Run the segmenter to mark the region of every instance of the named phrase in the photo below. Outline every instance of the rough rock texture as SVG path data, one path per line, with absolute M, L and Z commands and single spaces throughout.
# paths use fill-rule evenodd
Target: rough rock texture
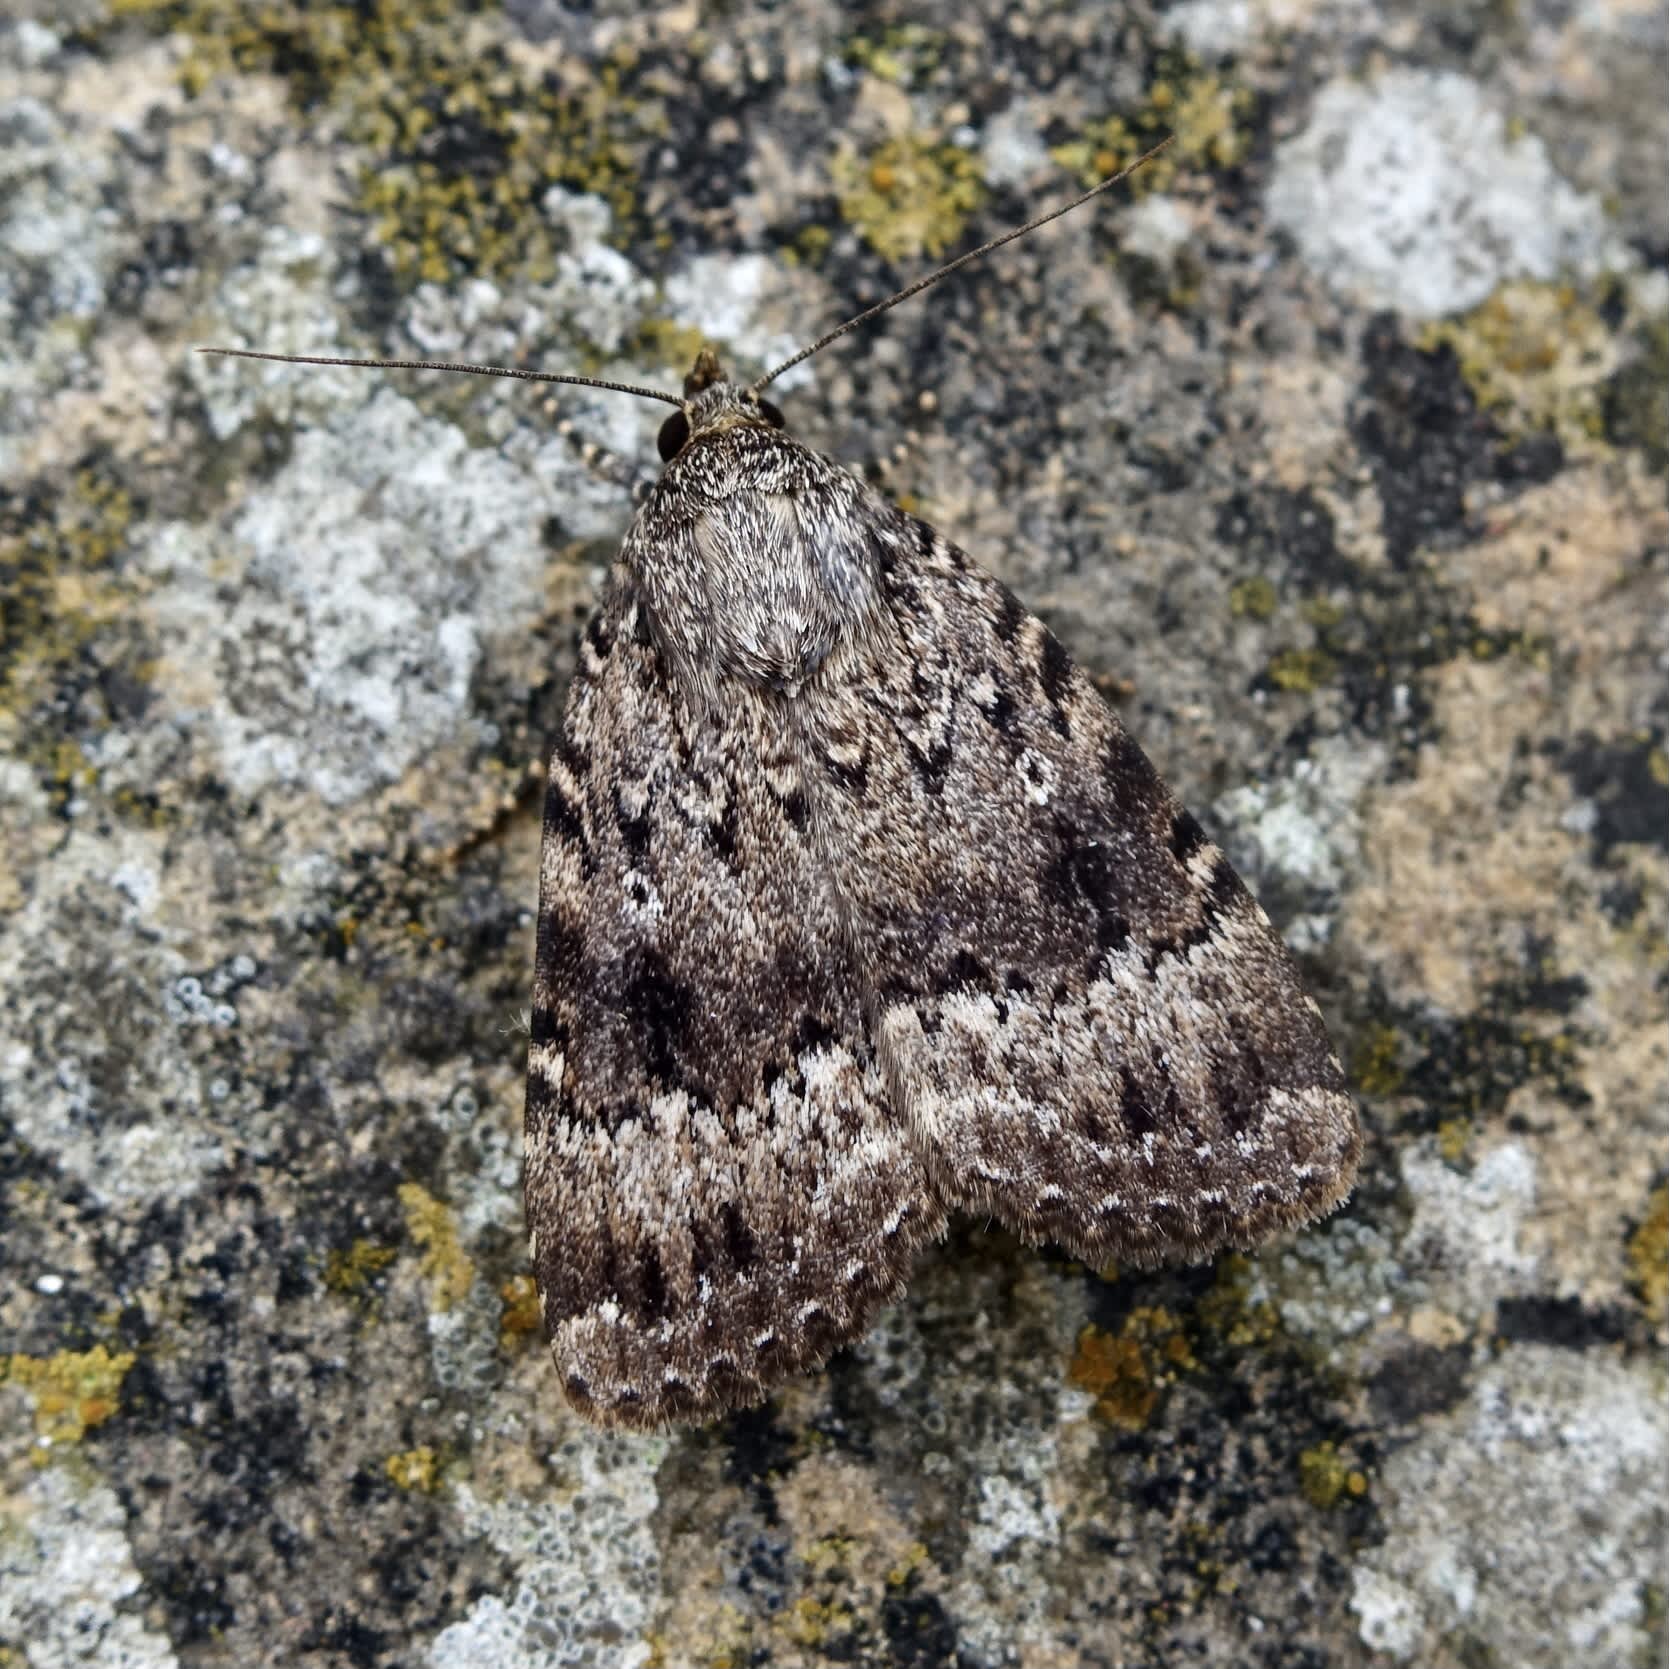
M 1669 112 L 1669 13 L 1662 2 L 1423 7 L 1206 0 L 1151 6 L 586 6 L 23 0 L 0 26 L 0 1309 L 0 1664 L 447 1665 L 1645 1665 L 1665 1650 L 1669 1147 L 1663 1020 L 1669 916 Z M 1134 186 L 950 282 L 786 377 L 776 396 L 803 438 L 864 468 L 1019 588 L 1119 702 L 1133 731 L 1244 869 L 1297 949 L 1349 1061 L 1371 1134 L 1360 1191 L 1328 1225 L 1253 1259 L 1151 1278 L 1083 1269 L 966 1227 L 864 1344 L 757 1415 L 664 1439 L 602 1438 L 565 1414 L 529 1303 L 517 1176 L 540 763 L 628 493 L 587 442 L 649 467 L 660 412 L 612 395 L 199 360 L 193 343 L 518 361 L 675 385 L 702 334 L 754 365 L 1114 165 L 1167 128 L 1178 141 Z

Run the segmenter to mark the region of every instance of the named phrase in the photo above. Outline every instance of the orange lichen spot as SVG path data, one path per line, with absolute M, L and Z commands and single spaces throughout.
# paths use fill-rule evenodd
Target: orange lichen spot
M 1117 1336 L 1089 1324 L 1080 1334 L 1068 1375 L 1070 1382 L 1096 1396 L 1095 1412 L 1102 1418 L 1128 1429 L 1141 1429 L 1149 1422 L 1162 1390 L 1181 1373 L 1195 1369 L 1198 1364 L 1177 1318 L 1164 1308 L 1142 1306 L 1128 1313 Z
M 501 1344 L 507 1348 L 542 1329 L 542 1315 L 536 1285 L 531 1276 L 519 1275 L 504 1282 L 500 1289 L 501 1308 L 500 1323 Z

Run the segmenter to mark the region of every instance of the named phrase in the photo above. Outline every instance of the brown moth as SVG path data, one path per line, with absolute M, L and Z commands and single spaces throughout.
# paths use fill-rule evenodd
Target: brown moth
M 677 407 L 659 433 L 663 472 L 640 506 L 585 636 L 547 782 L 525 1132 L 525 1194 L 534 1270 L 563 1388 L 576 1410 L 601 1423 L 645 1428 L 745 1408 L 861 1335 L 955 1212 L 991 1219 L 1092 1263 L 1201 1260 L 1324 1215 L 1349 1193 L 1361 1146 L 1357 1116 L 1316 1007 L 1265 914 L 1046 626 L 944 536 L 793 436 L 761 390 L 784 369 L 739 387 L 703 349 L 679 397 L 632 388 Z M 1064 208 L 965 256 L 804 351 L 818 346 Z

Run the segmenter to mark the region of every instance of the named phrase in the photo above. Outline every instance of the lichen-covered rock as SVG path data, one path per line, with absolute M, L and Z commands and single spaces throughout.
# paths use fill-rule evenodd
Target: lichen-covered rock
M 1669 427 L 1666 7 L 1350 8 L 1241 3 L 856 11 L 817 0 L 717 8 L 399 0 L 359 9 L 233 0 L 78 0 L 0 22 L 0 1212 L 0 1660 L 40 1665 L 770 1665 L 1639 1664 L 1662 1652 L 1669 1157 L 1663 993 L 1669 941 Z M 1319 1230 L 1212 1270 L 1087 1271 L 965 1224 L 868 1340 L 754 1415 L 649 1441 L 597 1435 L 566 1413 L 530 1307 L 517 1179 L 540 779 L 578 639 L 661 414 L 601 391 L 203 360 L 193 345 L 512 362 L 674 385 L 703 335 L 751 369 L 1170 132 L 1178 137 L 1150 174 L 837 345 L 779 384 L 794 428 L 930 516 L 1044 612 L 1253 881 L 1304 960 L 1361 1093 L 1371 1144 L 1353 1202 Z

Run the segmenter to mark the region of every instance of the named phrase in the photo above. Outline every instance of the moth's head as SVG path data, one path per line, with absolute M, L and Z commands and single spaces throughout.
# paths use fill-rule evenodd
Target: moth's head
M 782 430 L 785 419 L 777 407 L 748 388 L 738 388 L 730 382 L 713 347 L 702 346 L 685 381 L 682 405 L 663 423 L 658 436 L 658 450 L 663 463 L 671 463 L 696 438 L 743 426 Z

